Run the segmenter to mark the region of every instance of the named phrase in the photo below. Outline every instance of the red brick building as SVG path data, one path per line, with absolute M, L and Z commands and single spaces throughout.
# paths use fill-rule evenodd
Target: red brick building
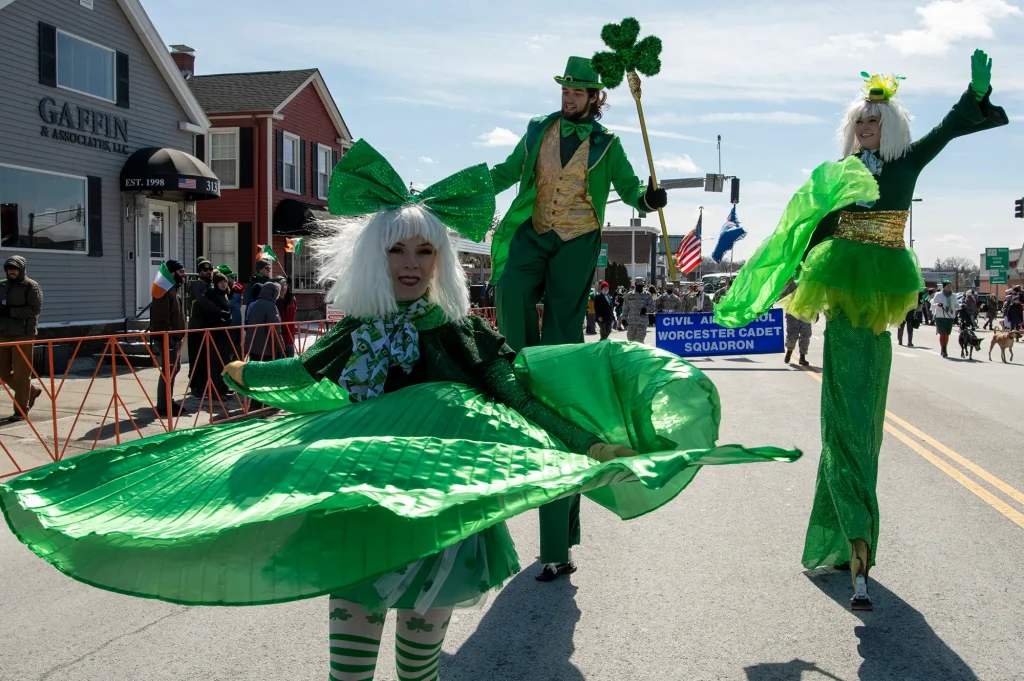
M 322 299 L 309 254 L 285 254 L 286 238 L 307 235 L 312 221 L 326 216 L 330 175 L 339 158 L 352 144 L 352 137 L 318 69 L 195 76 L 195 53 L 186 46 L 172 46 L 172 55 L 212 125 L 207 135 L 197 137 L 196 155 L 207 163 L 221 180 L 221 200 L 199 206 L 196 227 L 196 252 L 208 258 L 214 265 L 229 264 L 245 282 L 251 277 L 258 245 L 270 242 L 280 261 L 273 265 L 275 274 L 286 274 L 292 279 L 299 309 L 298 319 L 314 317 Z

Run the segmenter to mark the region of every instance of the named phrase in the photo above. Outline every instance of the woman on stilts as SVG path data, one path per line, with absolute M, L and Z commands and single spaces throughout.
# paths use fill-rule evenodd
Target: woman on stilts
M 938 126 L 916 142 L 911 139 L 909 112 L 894 98 L 901 78 L 865 75 L 864 95 L 850 104 L 839 130 L 844 160 L 820 166 L 789 204 L 775 232 L 744 265 L 729 293 L 716 310 L 716 319 L 723 324 L 739 327 L 774 305 L 788 279 L 799 267 L 798 288 L 783 304 L 789 314 L 811 321 L 818 312 L 826 313 L 821 411 L 822 447 L 814 502 L 806 535 L 802 562 L 806 568 L 850 566 L 854 590 L 850 606 L 856 610 L 872 610 L 867 578 L 878 551 L 879 519 L 876 486 L 892 351 L 890 327 L 897 326 L 916 305 L 923 283 L 917 258 L 904 242 L 904 229 L 918 176 L 952 139 L 1007 124 L 1006 112 L 990 103 L 991 60 L 980 49 L 973 54 L 971 85 Z

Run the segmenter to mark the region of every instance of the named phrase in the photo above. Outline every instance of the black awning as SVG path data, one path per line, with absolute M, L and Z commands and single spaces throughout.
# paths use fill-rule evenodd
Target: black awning
M 290 236 L 311 234 L 314 222 L 331 218 L 330 214 L 324 206 L 307 203 L 293 199 L 282 199 L 273 213 L 273 233 Z
M 121 171 L 121 190 L 127 192 L 143 192 L 162 195 L 183 195 L 186 201 L 220 198 L 220 180 L 206 164 L 190 154 L 178 150 L 165 148 L 145 148 L 137 151 L 128 158 Z

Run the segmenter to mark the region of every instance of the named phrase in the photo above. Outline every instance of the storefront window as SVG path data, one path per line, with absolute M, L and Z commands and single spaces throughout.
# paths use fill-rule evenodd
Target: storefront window
M 25 249 L 29 248 L 86 252 L 86 178 L 78 178 L 0 165 L 0 247 Z
M 115 52 L 109 49 L 68 34 L 57 31 L 57 83 L 61 87 L 97 97 L 113 102 L 115 98 Z
M 210 132 L 210 167 L 221 182 L 221 188 L 233 188 L 237 186 L 238 166 L 238 133 L 234 131 L 226 132 Z

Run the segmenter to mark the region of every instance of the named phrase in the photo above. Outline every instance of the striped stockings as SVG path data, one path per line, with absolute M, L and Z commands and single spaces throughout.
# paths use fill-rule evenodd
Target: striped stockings
M 329 605 L 330 646 L 330 681 L 372 681 L 374 674 L 386 613 L 369 612 L 359 604 L 342 599 L 330 598 Z M 399 681 L 436 681 L 438 677 L 438 665 L 442 646 L 452 612 L 451 608 L 427 610 L 422 616 L 410 610 L 397 610 L 395 655 Z

